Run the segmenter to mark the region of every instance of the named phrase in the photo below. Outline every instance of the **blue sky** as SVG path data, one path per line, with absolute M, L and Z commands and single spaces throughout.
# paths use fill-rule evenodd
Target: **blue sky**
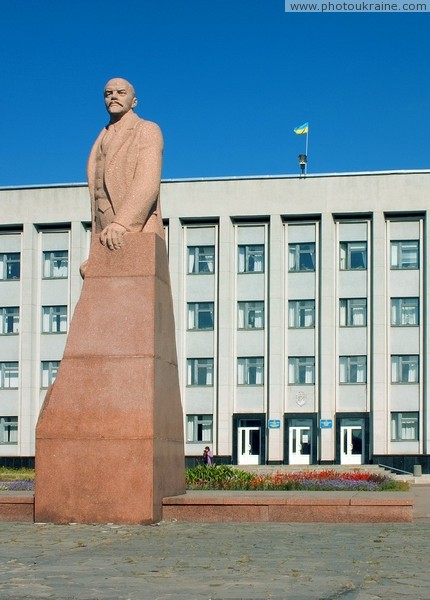
M 292 174 L 298 173 L 297 155 L 304 151 L 305 137 L 293 134 L 293 128 L 308 120 L 310 124 L 308 173 L 316 173 L 430 168 L 429 151 L 430 127 L 430 65 L 429 38 L 430 14 L 293 14 L 284 12 L 284 0 L 131 0 L 125 2 L 84 0 L 12 0 L 1 5 L 0 58 L 4 113 L 2 117 L 0 155 L 0 186 L 84 182 L 87 156 L 94 139 L 107 120 L 102 93 L 105 82 L 112 77 L 125 77 L 134 84 L 139 102 L 136 113 L 161 125 L 165 140 L 163 178 L 173 178 Z

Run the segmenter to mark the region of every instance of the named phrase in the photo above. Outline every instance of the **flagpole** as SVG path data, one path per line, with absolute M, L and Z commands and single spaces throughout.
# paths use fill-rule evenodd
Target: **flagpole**
M 305 176 L 307 173 L 307 169 L 308 159 L 307 161 L 308 155 L 308 143 L 309 127 L 309 123 L 307 129 L 306 133 L 305 152 L 306 159 L 305 168 Z

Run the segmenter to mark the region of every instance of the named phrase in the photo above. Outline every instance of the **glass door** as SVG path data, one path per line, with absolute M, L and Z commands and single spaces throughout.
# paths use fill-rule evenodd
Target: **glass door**
M 250 426 L 246 427 L 238 427 L 238 465 L 256 465 L 260 464 L 261 431 L 259 426 Z
M 289 426 L 289 464 L 296 465 L 306 465 L 311 464 L 311 427 L 307 426 Z
M 350 465 L 363 464 L 363 427 L 360 425 L 341 425 L 341 429 L 340 433 L 341 439 L 341 464 Z

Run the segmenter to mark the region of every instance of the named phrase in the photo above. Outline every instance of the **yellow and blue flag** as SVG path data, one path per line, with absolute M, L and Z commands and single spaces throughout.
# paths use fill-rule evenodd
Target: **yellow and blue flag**
M 307 122 L 299 126 L 294 129 L 294 133 L 299 134 L 297 135 L 304 134 L 308 134 L 309 127 L 309 123 Z

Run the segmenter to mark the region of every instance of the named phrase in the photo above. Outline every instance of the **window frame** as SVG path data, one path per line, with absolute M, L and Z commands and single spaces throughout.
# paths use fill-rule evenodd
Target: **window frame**
M 392 297 L 390 300 L 390 324 L 394 327 L 419 327 L 420 323 L 420 308 L 419 297 Z M 415 308 L 414 315 L 416 323 L 401 322 L 408 320 L 408 315 L 406 311 L 411 308 Z M 415 301 L 415 307 L 412 306 L 412 301 Z M 396 314 L 400 318 L 396 319 Z M 398 306 L 395 308 L 396 302 Z M 397 319 L 400 322 L 396 322 Z
M 340 385 L 366 385 L 368 377 L 367 370 L 367 355 L 343 355 L 339 357 L 339 381 Z M 359 368 L 364 368 L 364 377 L 363 381 L 358 381 Z M 356 378 L 353 377 L 353 369 L 356 369 Z M 347 377 L 343 378 L 343 372 L 344 372 Z
M 390 270 L 420 270 L 420 241 L 421 240 L 417 239 L 409 240 L 390 240 Z M 405 254 L 404 250 L 404 246 L 413 244 L 414 242 L 416 245 L 416 260 L 414 264 L 409 261 L 404 262 L 402 258 Z M 396 249 L 397 257 L 394 257 L 394 249 Z M 406 265 L 411 264 L 411 267 Z
M 6 390 L 15 389 L 19 388 L 19 361 L 0 361 L 0 389 Z M 11 385 L 11 382 L 15 382 L 16 379 L 16 385 Z
M 46 389 L 50 387 L 54 382 L 57 376 L 59 368 L 62 360 L 51 360 L 49 361 L 41 361 L 41 386 L 40 384 L 41 389 Z M 47 380 L 45 385 L 45 379 Z M 44 368 L 47 366 L 47 369 Z
M 18 416 L 0 416 L 0 445 L 18 445 Z M 9 439 L 4 439 L 4 434 L 6 433 L 7 423 L 16 425 L 15 430 L 16 441 Z M 10 438 L 11 430 L 9 430 L 7 438 Z
M 20 315 L 20 306 L 12 306 L 10 307 L 0 307 L 0 335 L 19 335 Z M 9 327 L 10 319 L 12 319 L 12 331 L 6 331 Z
M 339 244 L 339 271 L 365 271 L 368 267 L 368 245 L 367 240 L 360 241 L 341 241 Z M 363 254 L 362 255 L 364 266 L 353 266 L 354 259 L 354 255 L 359 253 Z M 359 246 L 363 246 L 360 251 Z
M 193 444 L 212 443 L 213 439 L 213 414 L 186 414 L 186 444 Z M 208 429 L 209 435 L 206 439 L 204 429 L 205 425 Z M 199 432 L 201 432 L 201 439 L 199 439 Z M 193 435 L 189 435 L 191 431 Z
M 187 358 L 187 387 L 213 387 L 214 383 L 214 359 L 210 357 L 206 358 Z M 200 374 L 204 372 L 206 381 L 207 381 L 209 377 L 210 383 L 200 383 Z
M 288 300 L 288 329 L 315 329 L 315 299 L 306 299 L 302 300 Z M 305 322 L 310 313 L 311 323 L 310 325 L 302 325 L 301 322 Z
M 415 442 L 419 441 L 419 411 L 392 411 L 390 415 L 391 435 L 391 442 Z M 403 437 L 406 425 L 408 420 L 415 423 L 414 428 L 414 438 Z
M 69 274 L 69 254 L 68 250 L 45 250 L 42 254 L 42 279 L 67 279 Z M 62 268 L 65 268 L 65 274 L 54 274 L 54 270 L 58 268 L 60 272 Z M 65 261 L 65 265 L 60 265 L 60 267 L 55 267 L 55 261 Z M 54 255 L 59 255 L 63 253 L 63 257 L 57 257 Z M 47 275 L 47 270 L 49 272 Z
M 264 319 L 264 301 L 258 300 L 260 301 L 237 301 L 237 326 L 238 330 L 263 330 L 265 326 Z M 261 326 L 249 325 L 253 318 L 255 324 L 255 322 L 261 321 Z M 252 313 L 256 313 L 253 316 Z
M 265 244 L 238 244 L 238 274 L 261 274 L 265 272 Z M 255 268 L 257 263 L 261 263 L 261 268 Z M 250 261 L 254 261 L 252 265 L 250 265 Z
M 68 305 L 44 305 L 42 308 L 42 334 L 53 334 L 55 335 L 67 333 L 68 329 Z M 48 322 L 48 329 L 46 328 L 45 323 Z M 53 326 L 56 322 L 56 327 Z M 64 329 L 61 329 L 63 325 Z
M 288 244 L 288 273 L 311 273 L 316 271 L 316 242 L 295 242 Z M 309 257 L 309 262 L 312 266 L 307 268 L 305 257 Z
M 215 306 L 214 302 L 187 302 L 187 325 L 188 323 L 187 331 L 213 331 L 215 326 L 214 315 L 215 310 Z M 209 314 L 211 319 L 211 326 L 200 326 L 200 319 L 204 314 Z M 206 304 L 209 308 L 203 308 Z
M 192 275 L 213 275 L 215 272 L 215 245 L 189 245 L 187 248 L 187 274 Z M 205 264 L 207 268 L 203 268 Z
M 419 354 L 391 354 L 391 384 L 396 385 L 415 385 L 420 383 L 420 373 Z M 409 380 L 410 374 L 414 374 L 414 371 L 410 368 L 415 369 L 415 376 L 413 380 Z M 407 376 L 408 380 L 404 380 L 406 371 L 404 370 L 408 365 Z
M 264 386 L 264 356 L 252 356 L 250 357 L 237 357 L 237 385 L 241 387 L 246 386 L 260 387 Z M 257 381 L 260 377 L 262 381 Z
M 315 385 L 315 356 L 288 356 L 288 385 L 295 386 L 302 386 Z M 306 381 L 307 376 L 310 372 L 311 376 L 311 381 Z M 304 377 L 301 376 L 303 372 Z
M 19 281 L 21 277 L 21 252 L 2 252 L 0 255 L 0 261 L 1 265 L 0 272 L 0 281 Z M 14 270 L 12 265 L 15 265 L 18 264 L 18 272 L 17 276 L 13 276 L 13 272 Z M 9 271 L 11 271 L 10 276 L 9 275 Z
M 367 327 L 367 298 L 339 298 L 339 327 Z M 354 324 L 354 318 L 355 314 L 364 315 L 364 324 Z M 360 302 L 363 312 L 354 313 L 354 309 L 360 308 Z

